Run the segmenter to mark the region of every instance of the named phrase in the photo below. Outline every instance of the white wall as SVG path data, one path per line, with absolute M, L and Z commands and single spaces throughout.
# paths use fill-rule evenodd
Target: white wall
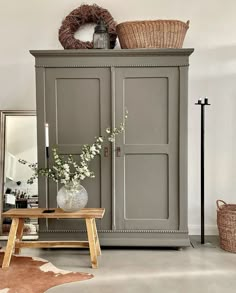
M 85 1 L 90 4 L 96 3 L 109 10 L 117 22 L 128 20 L 165 18 L 173 19 L 190 20 L 190 27 L 185 40 L 184 47 L 195 47 L 195 52 L 190 58 L 189 95 L 189 221 L 190 233 L 198 233 L 200 220 L 200 168 L 199 163 L 200 159 L 199 148 L 200 123 L 199 108 L 193 105 L 199 97 L 208 96 L 212 106 L 207 109 L 206 126 L 206 229 L 208 233 L 216 232 L 216 199 L 221 198 L 229 202 L 236 202 L 236 170 L 235 166 L 236 160 L 235 152 L 236 134 L 234 127 L 236 120 L 235 114 L 236 110 L 236 40 L 235 36 L 236 20 L 235 16 L 236 4 L 234 0 L 221 1 L 217 0 L 180 0 L 176 1 L 166 0 L 148 0 L 144 1 L 130 0 L 111 1 L 107 0 Z M 0 86 L 1 90 L 0 109 L 35 109 L 34 58 L 28 53 L 30 49 L 62 49 L 58 39 L 58 30 L 62 20 L 69 12 L 84 2 L 76 0 L 28 0 L 10 1 L 0 1 L 0 34 L 2 39 L 0 49 Z

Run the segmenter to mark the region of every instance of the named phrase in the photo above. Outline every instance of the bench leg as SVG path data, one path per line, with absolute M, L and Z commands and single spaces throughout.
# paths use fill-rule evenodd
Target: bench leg
M 23 234 L 24 224 L 25 219 L 21 218 L 20 217 L 18 227 L 16 235 L 16 242 L 19 241 L 23 240 L 22 239 Z M 19 254 L 21 249 L 19 247 L 15 247 L 15 254 Z
M 98 267 L 97 254 L 96 246 L 95 235 L 94 228 L 93 219 L 86 219 L 86 223 L 88 239 L 89 244 L 90 254 L 92 266 L 92 268 L 96 268 Z
M 97 256 L 100 256 L 101 255 L 101 251 L 99 239 L 97 231 L 96 222 L 95 217 L 93 220 L 93 228 L 95 237 L 95 241 L 96 245 Z
M 17 231 L 19 222 L 19 218 L 13 218 L 12 221 L 10 230 L 8 238 L 8 240 L 5 252 L 2 265 L 2 269 L 7 269 L 9 266 L 11 259 L 12 254 L 14 249 L 15 244 L 16 236 Z

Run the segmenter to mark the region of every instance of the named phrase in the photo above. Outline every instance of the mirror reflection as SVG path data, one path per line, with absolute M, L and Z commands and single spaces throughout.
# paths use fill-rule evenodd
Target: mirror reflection
M 37 162 L 37 141 L 36 116 L 19 116 L 15 115 L 13 116 L 9 115 L 5 117 L 5 132 L 4 171 L 3 186 L 2 211 L 4 212 L 12 208 L 34 208 L 38 207 L 38 184 L 36 179 L 34 184 L 27 184 L 27 180 L 31 177 L 33 171 L 28 167 L 19 163 L 18 159 L 23 159 L 29 162 Z M 37 234 L 38 224 L 37 219 L 28 219 L 25 224 L 24 230 L 24 234 Z M 9 232 L 11 220 L 5 217 L 2 221 L 2 234 L 6 236 Z

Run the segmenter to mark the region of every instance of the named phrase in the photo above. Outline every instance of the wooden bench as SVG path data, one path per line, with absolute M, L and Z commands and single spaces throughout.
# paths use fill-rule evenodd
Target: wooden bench
M 33 209 L 11 209 L 1 215 L 4 217 L 12 218 L 12 222 L 10 230 L 7 244 L 2 265 L 2 269 L 6 269 L 10 266 L 11 257 L 13 253 L 18 254 L 20 253 L 20 249 L 26 247 L 34 248 L 65 247 L 82 248 L 89 247 L 92 266 L 92 268 L 97 268 L 98 266 L 97 256 L 101 255 L 101 252 L 99 240 L 97 232 L 96 223 L 95 219 L 102 219 L 105 212 L 105 208 L 87 208 L 83 209 L 78 212 L 69 213 L 62 210 L 58 208 L 52 209 L 56 212 L 50 213 L 44 213 L 44 211 L 48 209 L 42 208 L 37 208 Z M 87 233 L 88 237 L 88 241 L 22 241 L 24 222 L 26 218 L 40 218 L 46 219 L 50 218 L 61 219 L 85 219 L 86 223 Z

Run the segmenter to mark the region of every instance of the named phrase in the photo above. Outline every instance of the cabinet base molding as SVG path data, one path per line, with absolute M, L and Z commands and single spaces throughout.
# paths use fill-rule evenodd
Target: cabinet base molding
M 140 246 L 155 247 L 186 247 L 190 246 L 190 241 L 187 232 L 178 231 L 178 233 L 168 232 L 163 233 L 157 232 L 151 232 L 147 238 L 147 234 L 142 232 L 133 232 L 129 234 L 115 231 L 103 232 L 99 231 L 99 236 L 100 242 L 102 246 L 131 246 L 136 247 Z M 71 233 L 61 231 L 59 232 L 55 231 L 40 232 L 39 236 L 40 240 L 75 240 L 84 239 L 85 232 L 69 232 Z
M 98 228 L 98 232 L 101 233 L 182 233 L 180 234 L 189 232 L 186 230 L 139 230 L 141 229 L 137 230 L 99 230 Z M 86 233 L 86 230 L 41 230 L 42 233 Z

